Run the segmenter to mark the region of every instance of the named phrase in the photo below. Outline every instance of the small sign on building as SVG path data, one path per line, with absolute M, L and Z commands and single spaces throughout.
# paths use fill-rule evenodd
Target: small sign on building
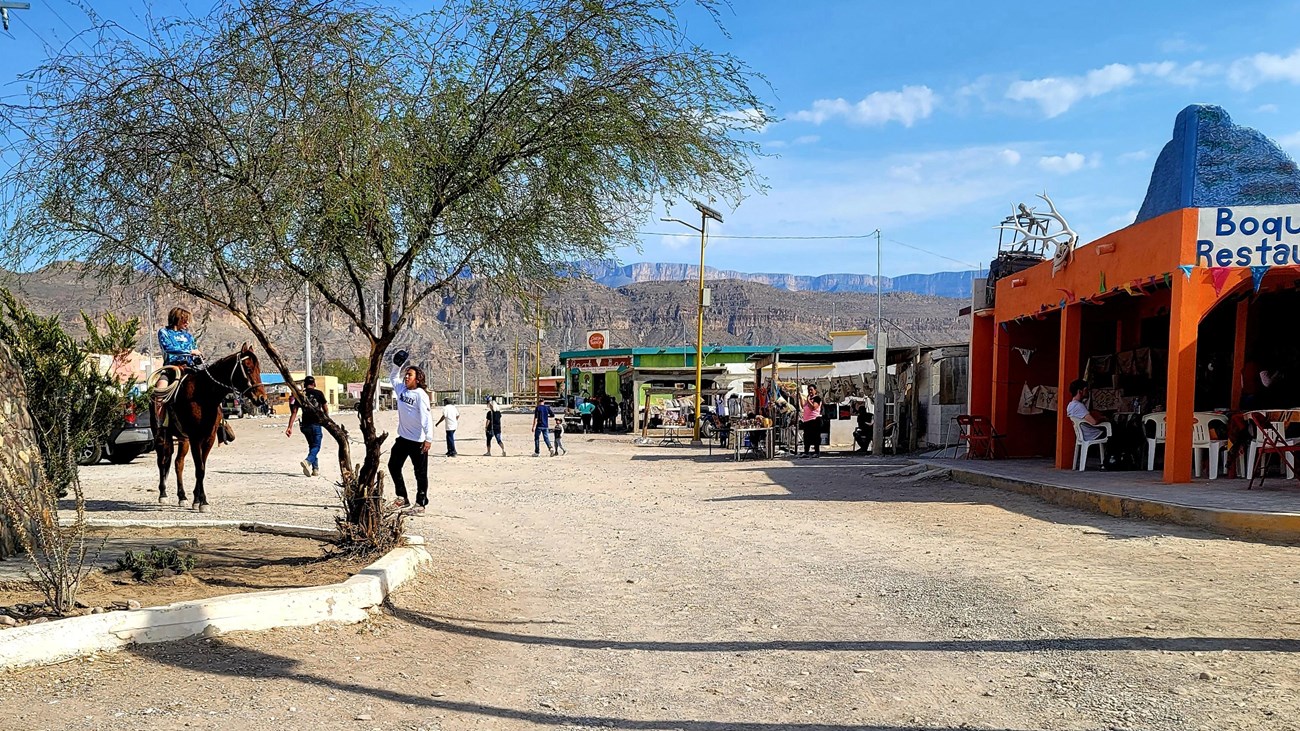
M 596 331 L 588 331 L 586 339 L 588 349 L 594 350 L 607 349 L 609 342 L 609 330 L 598 330 Z

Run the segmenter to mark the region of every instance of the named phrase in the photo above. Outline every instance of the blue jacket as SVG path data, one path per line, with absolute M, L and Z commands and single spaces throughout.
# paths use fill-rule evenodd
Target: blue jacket
M 184 330 L 174 330 L 167 328 L 163 328 L 158 331 L 159 344 L 164 354 L 164 364 L 169 365 L 181 364 L 188 365 L 193 365 L 194 360 L 193 351 L 196 347 L 195 337 L 189 332 Z

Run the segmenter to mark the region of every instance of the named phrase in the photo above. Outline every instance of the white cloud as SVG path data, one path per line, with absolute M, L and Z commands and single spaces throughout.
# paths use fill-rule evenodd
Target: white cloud
M 998 153 L 999 158 L 1009 166 L 1013 166 L 1018 165 L 1021 160 L 1021 154 L 1015 150 L 1009 149 L 1004 149 Z
M 762 144 L 765 148 L 772 149 L 779 149 L 788 147 L 789 143 L 783 140 L 770 140 Z
M 1293 83 L 1300 82 L 1300 49 L 1287 56 L 1265 53 L 1261 53 L 1235 61 L 1228 69 L 1228 82 L 1236 87 L 1248 90 L 1262 83 L 1273 81 L 1287 81 Z
M 1150 159 L 1152 155 L 1148 150 L 1139 150 L 1137 151 L 1123 153 L 1118 156 L 1118 160 L 1123 163 L 1142 162 Z
M 874 92 L 857 102 L 851 103 L 842 98 L 815 100 L 810 109 L 798 111 L 789 116 L 791 120 L 820 124 L 834 118 L 842 118 L 852 124 L 881 125 L 891 122 L 898 122 L 909 128 L 918 120 L 929 118 L 940 99 L 928 86 L 906 86 L 899 91 Z
M 1256 113 L 1275 113 L 1279 111 L 1279 105 L 1270 103 L 1268 104 L 1263 104 L 1256 108 Z
M 724 113 L 721 116 L 728 119 L 735 120 L 742 127 L 761 133 L 765 132 L 769 125 L 761 111 L 753 108 L 737 110 Z
M 803 135 L 796 138 L 790 143 L 794 145 L 803 145 L 814 144 L 820 141 L 820 136 L 816 135 Z
M 1134 208 L 1122 214 L 1110 217 L 1105 223 L 1114 230 L 1118 230 L 1126 227 L 1132 224 L 1137 218 L 1139 211 Z
M 1163 40 L 1159 46 L 1162 53 L 1193 53 L 1205 50 L 1205 46 L 1191 42 L 1181 37 L 1177 37 Z
M 1006 90 L 1006 97 L 1016 101 L 1036 101 L 1045 115 L 1050 118 L 1058 116 L 1082 99 L 1095 97 L 1131 85 L 1135 81 L 1136 73 L 1132 67 L 1122 64 L 1111 64 L 1101 68 L 1092 70 L 1082 76 L 1066 77 L 1048 77 L 1027 81 L 1015 81 Z
M 1067 174 L 1080 170 L 1088 163 L 1088 159 L 1082 154 L 1076 152 L 1072 152 L 1064 155 L 1048 156 L 1041 157 L 1038 162 L 1039 166 L 1046 171 L 1061 174 Z
M 1286 135 L 1283 135 L 1273 139 L 1282 148 L 1293 153 L 1300 152 L 1300 131 Z

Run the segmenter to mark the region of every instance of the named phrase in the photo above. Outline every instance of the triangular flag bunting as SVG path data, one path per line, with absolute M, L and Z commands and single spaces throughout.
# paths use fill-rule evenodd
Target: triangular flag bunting
M 1001 324 L 1000 322 L 1000 326 L 1003 331 L 1007 331 L 1008 330 L 1008 326 L 1006 322 L 1002 322 Z
M 1067 302 L 1065 298 L 1062 298 L 1059 302 L 1059 307 L 1063 309 L 1067 306 Z
M 1231 271 L 1229 267 L 1211 267 L 1210 271 L 1212 282 L 1217 296 L 1220 293 Z
M 1100 276 L 1100 293 L 1105 293 L 1107 290 L 1106 280 L 1105 273 L 1101 271 Z
M 1165 273 L 1161 276 L 1163 276 L 1163 282 L 1165 286 L 1172 286 L 1172 275 L 1169 273 Z
M 1184 274 L 1186 279 L 1190 280 L 1193 269 L 1195 268 L 1194 265 L 1180 265 L 1179 268 Z
M 1061 288 L 1056 288 L 1061 292 L 1062 292 L 1065 298 L 1065 301 L 1072 302 L 1076 300 L 1077 298 L 1075 294 L 1072 290 Z
M 1254 291 L 1258 293 L 1264 275 L 1269 271 L 1270 267 L 1265 265 L 1266 266 L 1252 266 L 1251 269 Z
M 1132 287 L 1132 283 L 1126 283 L 1122 285 L 1123 290 L 1130 296 L 1136 296 L 1136 294 Z

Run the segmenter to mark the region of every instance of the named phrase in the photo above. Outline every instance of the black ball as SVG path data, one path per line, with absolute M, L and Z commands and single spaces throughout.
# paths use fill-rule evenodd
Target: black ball
M 408 357 L 408 354 L 406 350 L 399 350 L 392 356 L 392 362 L 396 365 L 400 366 L 405 363 Z

